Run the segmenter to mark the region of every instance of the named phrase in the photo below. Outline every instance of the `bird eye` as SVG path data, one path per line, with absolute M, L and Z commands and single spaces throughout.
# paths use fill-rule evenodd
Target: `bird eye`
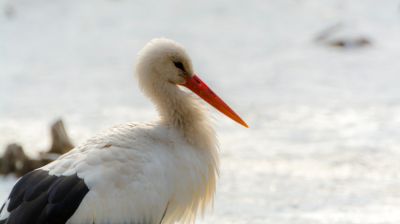
M 180 62 L 173 62 L 176 68 L 177 67 L 178 69 L 182 69 L 180 70 L 184 71 L 184 67 L 182 63 Z

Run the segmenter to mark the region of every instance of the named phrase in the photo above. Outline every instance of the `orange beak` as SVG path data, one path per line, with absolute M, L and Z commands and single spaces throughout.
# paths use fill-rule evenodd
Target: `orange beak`
M 249 127 L 229 106 L 210 89 L 196 74 L 192 77 L 187 79 L 185 83 L 181 85 L 184 86 L 192 91 L 208 103 L 221 112 L 233 120 L 247 128 Z

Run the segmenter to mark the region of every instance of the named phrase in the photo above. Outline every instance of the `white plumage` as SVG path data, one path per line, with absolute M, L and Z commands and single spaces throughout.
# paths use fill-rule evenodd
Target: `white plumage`
M 90 190 L 68 223 L 143 223 L 159 223 L 165 211 L 164 223 L 172 223 L 181 219 L 186 223 L 193 221 L 198 209 L 202 209 L 211 200 L 214 193 L 217 170 L 217 159 L 210 155 L 204 150 L 194 147 L 186 142 L 182 134 L 173 128 L 161 124 L 127 124 L 112 128 L 106 132 L 91 139 L 85 144 L 64 155 L 56 161 L 42 168 L 49 171 L 50 175 L 70 175 L 76 172 L 80 178 L 84 179 Z
M 48 176 L 65 177 L 74 175 L 83 180 L 88 190 L 77 208 L 68 219 L 66 223 L 94 223 L 98 224 L 115 223 L 193 223 L 197 214 L 203 212 L 213 199 L 218 173 L 217 139 L 201 105 L 195 97 L 181 90 L 178 85 L 186 86 L 222 112 L 244 125 L 243 121 L 211 91 L 207 93 L 208 87 L 195 76 L 190 59 L 181 45 L 170 40 L 164 39 L 155 39 L 146 45 L 139 55 L 137 65 L 137 75 L 140 86 L 144 92 L 156 105 L 160 115 L 160 120 L 149 124 L 138 124 L 130 123 L 114 127 L 90 139 L 85 143 L 65 154 L 55 161 L 39 169 L 48 172 Z M 58 185 L 54 184 L 47 192 L 50 203 Z M 8 217 L 14 210 L 3 209 L 0 216 Z M 16 197 L 11 194 L 9 201 Z

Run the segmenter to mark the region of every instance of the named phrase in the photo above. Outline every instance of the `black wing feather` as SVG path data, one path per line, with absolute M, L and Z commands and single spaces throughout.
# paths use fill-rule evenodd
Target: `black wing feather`
M 83 179 L 80 179 L 76 174 L 69 176 L 59 176 L 49 175 L 48 171 L 42 170 L 34 170 L 21 178 L 13 188 L 10 194 L 8 206 L 3 205 L 0 210 L 0 215 L 5 208 L 10 213 L 8 218 L 5 220 L 0 220 L 0 224 L 16 224 L 35 223 L 39 224 L 46 223 L 50 223 L 54 224 L 65 223 L 75 212 L 81 202 L 89 190 Z

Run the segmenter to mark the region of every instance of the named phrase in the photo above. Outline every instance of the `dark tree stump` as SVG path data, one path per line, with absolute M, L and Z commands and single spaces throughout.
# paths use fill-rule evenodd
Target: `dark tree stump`
M 67 134 L 62 120 L 60 119 L 59 119 L 52 125 L 51 130 L 52 145 L 48 153 L 63 154 L 67 152 L 73 148 L 74 147 L 69 138 Z
M 39 159 L 31 159 L 27 157 L 22 147 L 18 144 L 14 143 L 8 145 L 5 151 L 3 158 L 0 158 L 0 174 L 6 175 L 10 174 L 14 174 L 19 177 L 25 174 L 30 171 L 43 166 L 55 160 L 62 154 L 66 153 L 74 147 L 69 138 L 67 134 L 62 120 L 57 120 L 51 127 L 51 133 L 52 143 L 51 147 L 48 152 L 44 152 L 40 153 Z
M 5 152 L 2 160 L 1 169 L 1 173 L 6 175 L 11 173 L 15 173 L 18 176 L 20 176 L 31 170 L 30 163 L 30 159 L 25 155 L 23 148 L 19 145 L 14 143 L 8 145 Z

